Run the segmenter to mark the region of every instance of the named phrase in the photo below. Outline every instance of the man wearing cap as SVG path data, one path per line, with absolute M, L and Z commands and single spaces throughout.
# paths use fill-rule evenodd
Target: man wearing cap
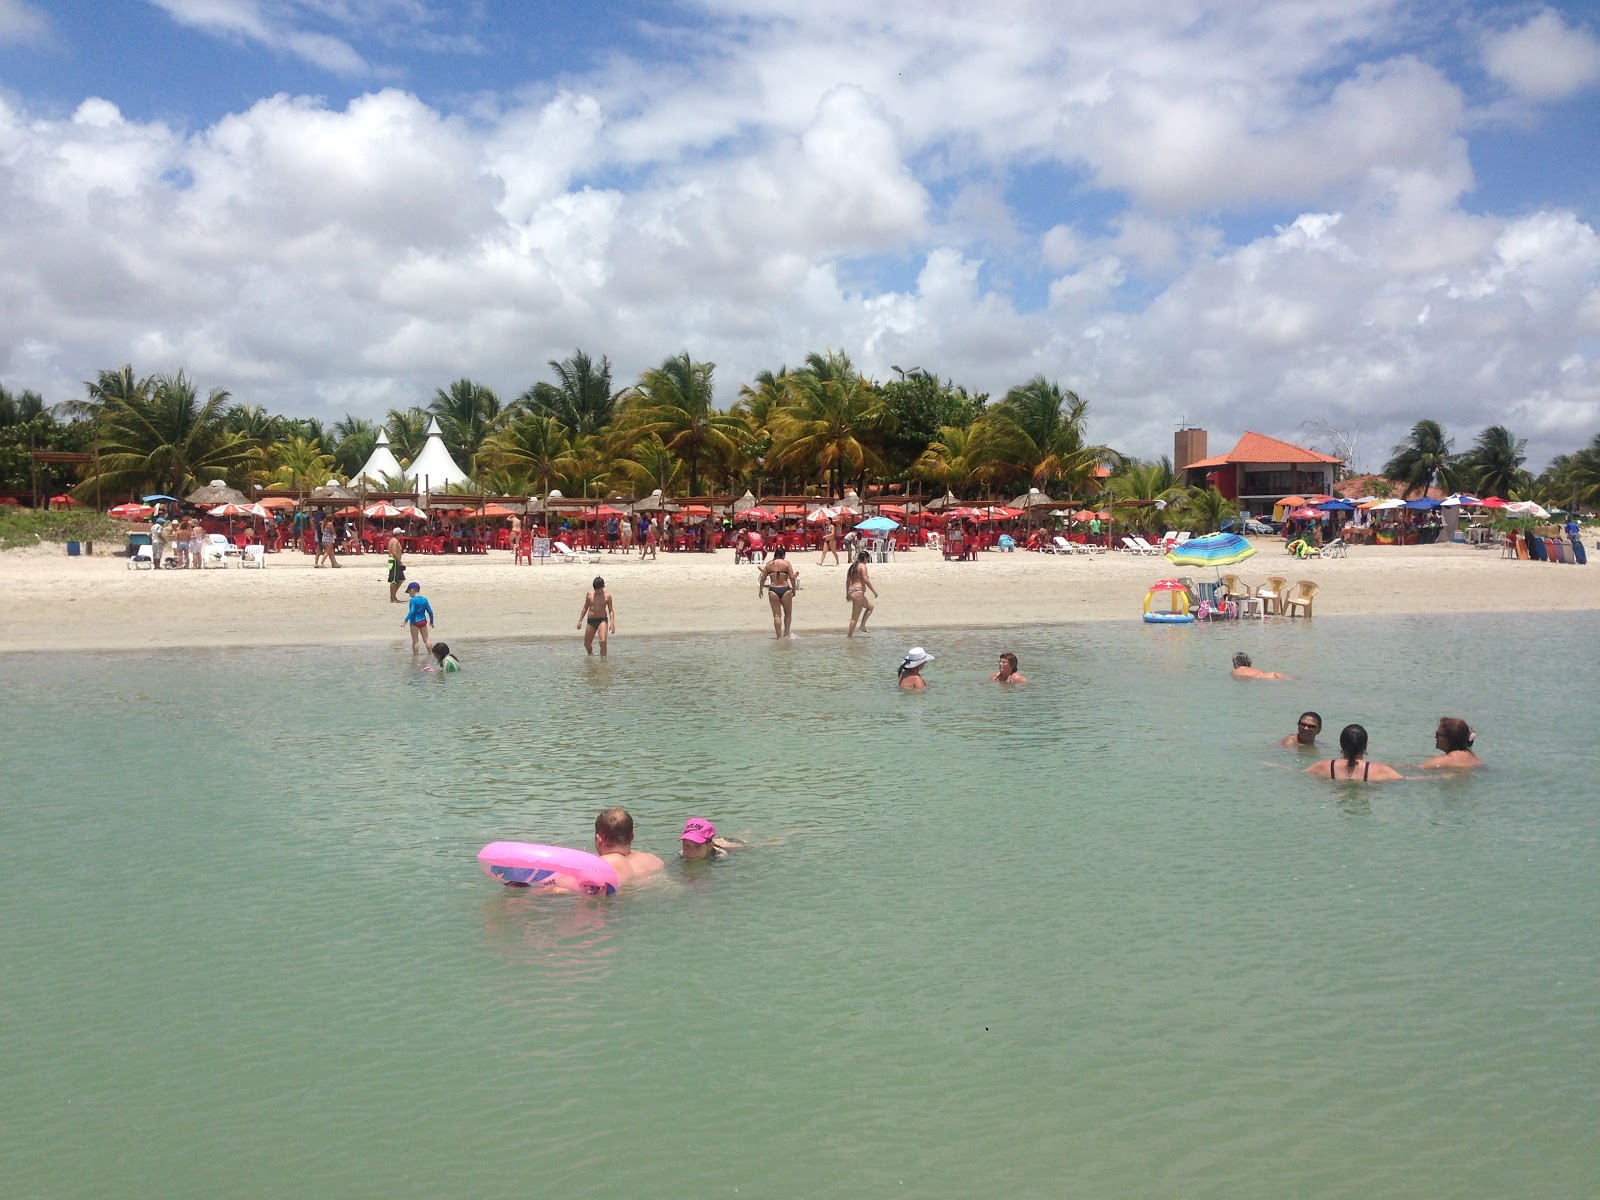
M 680 838 L 680 858 L 686 861 L 710 859 L 722 856 L 733 849 L 741 848 L 743 843 L 717 837 L 714 823 L 704 819 L 692 818 L 686 822 Z
M 620 884 L 635 882 L 664 867 L 663 861 L 657 856 L 633 848 L 634 824 L 630 813 L 622 807 L 613 807 L 605 810 L 597 816 L 595 823 L 595 853 L 615 868 Z

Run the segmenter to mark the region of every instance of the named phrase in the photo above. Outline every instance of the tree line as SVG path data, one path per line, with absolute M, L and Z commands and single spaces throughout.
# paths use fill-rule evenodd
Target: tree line
M 1155 510 L 1150 522 L 1214 528 L 1235 510 L 1219 493 L 1184 486 L 1170 459 L 1141 460 L 1089 439 L 1089 402 L 1040 374 L 1011 388 L 997 401 L 916 367 L 886 381 L 869 379 L 840 351 L 812 352 L 799 366 L 759 372 L 726 406 L 718 405 L 716 367 L 682 351 L 618 389 L 609 360 L 577 350 L 507 403 L 494 389 L 465 377 L 439 389 L 425 403 L 389 411 L 382 423 L 397 459 L 408 464 L 421 450 L 430 421 L 437 419 L 444 443 L 478 488 L 496 495 L 612 496 L 617 494 L 810 493 L 835 496 L 881 483 L 970 499 L 1002 497 L 1034 487 L 1060 501 L 1119 507 L 1127 517 Z M 154 490 L 180 494 L 218 477 L 238 486 L 302 491 L 358 473 L 376 446 L 381 423 L 351 415 L 333 422 L 274 414 L 215 388 L 204 394 L 184 371 L 144 376 L 127 366 L 98 373 L 82 398 L 51 406 L 34 392 L 0 392 L 0 488 L 29 487 L 28 449 L 99 449 L 99 475 L 63 476 L 85 496 L 124 497 Z M 1586 448 L 1558 458 L 1536 478 L 1523 469 L 1525 441 L 1493 425 L 1459 455 L 1437 421 L 1423 419 L 1394 451 L 1383 472 L 1408 494 L 1432 484 L 1575 507 L 1600 501 L 1600 434 Z M 400 492 L 409 486 L 395 478 L 374 482 Z

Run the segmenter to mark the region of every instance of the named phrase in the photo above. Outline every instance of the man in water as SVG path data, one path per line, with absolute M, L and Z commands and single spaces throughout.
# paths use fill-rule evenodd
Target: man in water
M 614 868 L 621 884 L 635 882 L 662 868 L 664 864 L 659 857 L 633 848 L 634 823 L 630 813 L 622 807 L 611 807 L 598 814 L 595 823 L 595 853 Z
M 1301 714 L 1298 720 L 1296 732 L 1282 738 L 1280 742 L 1281 747 L 1313 751 L 1317 750 L 1316 739 L 1322 728 L 1322 720 L 1318 713 L 1309 711 Z
M 1018 657 L 1013 652 L 1004 652 L 999 657 L 999 670 L 990 677 L 990 681 L 995 682 L 1023 684 L 1027 682 L 1026 678 L 1020 674 Z
M 388 580 L 391 603 L 400 603 L 398 591 L 405 578 L 405 571 L 403 563 L 403 546 L 400 534 L 397 530 L 391 533 L 386 545 L 386 551 L 388 558 Z
M 1233 668 L 1231 673 L 1234 678 L 1265 679 L 1287 679 L 1288 677 L 1280 673 L 1272 672 L 1265 672 L 1253 667 L 1250 656 L 1244 652 L 1237 652 L 1233 658 Z

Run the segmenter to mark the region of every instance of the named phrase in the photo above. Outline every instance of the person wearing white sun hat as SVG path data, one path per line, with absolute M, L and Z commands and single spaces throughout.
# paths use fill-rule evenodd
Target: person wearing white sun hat
M 918 645 L 908 651 L 898 670 L 898 686 L 903 689 L 923 689 L 926 685 L 920 674 L 922 667 L 936 658 Z

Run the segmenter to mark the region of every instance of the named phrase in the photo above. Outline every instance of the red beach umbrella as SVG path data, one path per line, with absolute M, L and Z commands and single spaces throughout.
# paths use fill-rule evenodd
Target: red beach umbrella
M 109 510 L 107 515 L 118 519 L 135 520 L 141 520 L 147 518 L 153 514 L 154 510 L 152 506 L 131 502 L 116 506 Z
M 68 508 L 80 506 L 80 502 L 65 494 L 58 494 L 50 497 L 48 502 L 51 508 L 64 507 Z
M 776 514 L 764 508 L 758 507 L 753 507 L 736 515 L 735 521 L 763 521 L 770 522 L 778 519 Z

